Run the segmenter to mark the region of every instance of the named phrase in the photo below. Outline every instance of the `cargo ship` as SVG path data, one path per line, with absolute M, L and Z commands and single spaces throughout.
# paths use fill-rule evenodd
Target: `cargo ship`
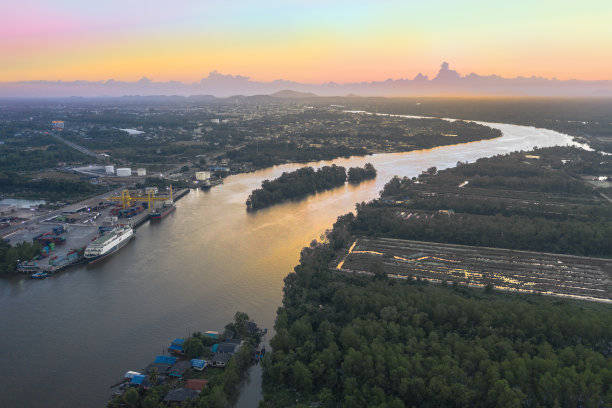
M 151 213 L 150 218 L 153 220 L 159 220 L 165 217 L 169 214 L 173 212 L 176 208 L 174 204 L 164 204 L 162 208 Z
M 124 246 L 135 236 L 132 228 L 128 226 L 119 226 L 104 234 L 88 245 L 85 250 L 84 255 L 85 260 L 91 263 L 99 261 L 115 253 Z

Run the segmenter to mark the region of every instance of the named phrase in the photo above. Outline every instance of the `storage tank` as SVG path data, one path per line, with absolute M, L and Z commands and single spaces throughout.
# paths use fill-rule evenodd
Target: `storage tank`
M 137 171 L 137 175 L 140 176 L 146 176 L 146 169 L 144 168 L 138 168 Z
M 211 177 L 211 172 L 209 171 L 201 171 L 195 173 L 196 178 L 198 181 L 202 181 L 209 180 Z
M 117 168 L 116 174 L 120 177 L 127 177 L 131 176 L 131 169 L 129 168 Z
M 114 166 L 112 165 L 107 165 L 106 167 L 105 165 L 105 170 L 106 174 L 114 174 Z

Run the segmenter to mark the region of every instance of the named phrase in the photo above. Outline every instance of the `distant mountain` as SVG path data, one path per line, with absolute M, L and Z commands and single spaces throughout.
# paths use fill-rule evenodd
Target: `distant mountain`
M 265 82 L 253 81 L 249 77 L 238 75 L 228 75 L 213 71 L 199 82 L 187 83 L 176 81 L 158 82 L 145 78 L 132 82 L 110 80 L 104 81 L 36 81 L 0 82 L 0 97 L 113 97 L 129 95 L 177 95 L 181 96 L 202 95 L 201 98 L 224 97 L 235 95 L 251 96 L 256 95 L 271 95 L 278 98 L 296 98 L 320 96 L 337 96 L 349 94 L 363 96 L 425 96 L 460 95 L 582 97 L 612 97 L 612 80 L 593 81 L 548 79 L 534 76 L 528 77 L 504 78 L 496 75 L 484 76 L 473 73 L 463 76 L 451 68 L 448 62 L 443 62 L 437 76 L 431 79 L 420 73 L 412 79 L 391 79 L 369 82 L 308 84 L 284 80 Z
M 283 90 L 271 94 L 270 96 L 280 98 L 305 98 L 316 97 L 319 96 L 315 94 L 310 92 L 301 92 L 290 90 Z

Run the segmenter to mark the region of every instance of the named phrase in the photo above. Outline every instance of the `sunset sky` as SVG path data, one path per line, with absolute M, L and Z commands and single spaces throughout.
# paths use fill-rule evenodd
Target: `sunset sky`
M 269 1 L 165 0 L 107 0 L 94 2 L 79 0 L 9 0 L 0 2 L 0 81 L 44 80 L 136 80 L 143 76 L 156 80 L 197 81 L 214 69 L 222 73 L 246 75 L 256 80 L 286 79 L 314 83 L 329 81 L 344 82 L 382 80 L 389 78 L 411 78 L 419 72 L 433 76 L 443 60 L 461 73 L 498 74 L 506 77 L 535 75 L 563 79 L 612 79 L 612 0 L 552 1 L 547 0 L 494 2 L 490 0 L 354 1 L 286 0 Z

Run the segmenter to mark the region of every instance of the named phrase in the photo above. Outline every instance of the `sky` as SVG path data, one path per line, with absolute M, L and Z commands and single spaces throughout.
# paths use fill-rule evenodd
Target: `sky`
M 447 61 L 460 73 L 496 74 L 506 77 L 533 75 L 559 79 L 612 80 L 612 0 L 550 1 L 433 0 L 405 1 L 239 0 L 107 0 L 94 2 L 78 0 L 3 0 L 0 6 L 0 82 L 27 80 L 136 80 L 144 76 L 156 81 L 175 80 L 189 82 L 198 81 L 214 70 L 227 74 L 241 74 L 259 81 L 283 79 L 309 83 L 370 81 L 413 77 L 420 72 L 434 77 L 442 61 Z

